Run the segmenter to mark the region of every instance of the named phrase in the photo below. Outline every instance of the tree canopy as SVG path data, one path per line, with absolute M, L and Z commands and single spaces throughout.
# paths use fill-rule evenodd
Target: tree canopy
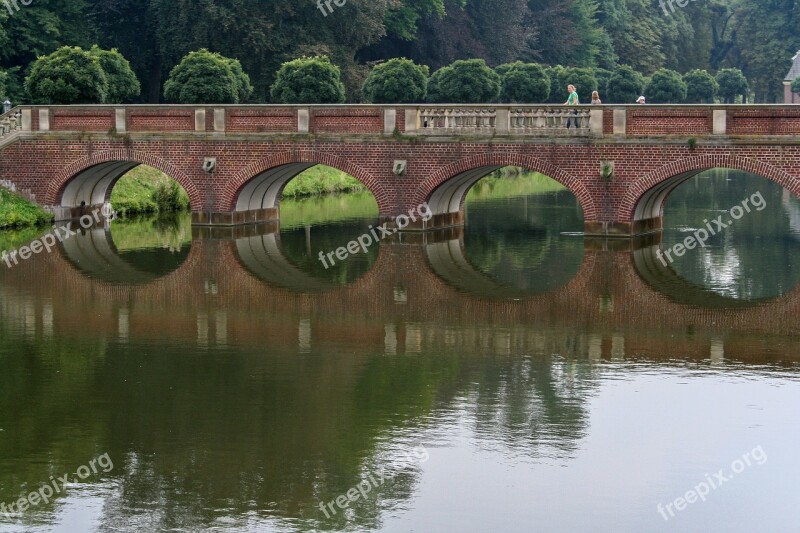
M 242 70 L 240 64 L 236 61 L 205 49 L 187 54 L 173 69 L 164 86 L 164 96 L 168 101 L 186 104 L 225 104 L 238 103 L 243 94 L 248 94 L 250 89 L 249 80 Z
M 345 101 L 345 87 L 341 80 L 341 73 L 339 67 L 333 65 L 327 56 L 318 56 L 314 57 L 303 57 L 284 63 L 278 72 L 276 80 L 271 89 L 272 102 L 285 104 L 306 103 L 340 103 Z
M 434 102 L 461 103 L 481 103 L 497 101 L 500 91 L 500 76 L 481 59 L 472 59 L 470 60 L 459 60 L 435 72 L 430 81 L 428 89 L 428 100 Z
M 427 92 L 429 70 L 427 66 L 418 65 L 409 59 L 401 58 L 396 58 L 375 66 L 366 79 L 362 93 L 366 102 L 375 103 L 415 103 L 424 102 Z
M 501 101 L 512 103 L 538 103 L 547 101 L 550 91 L 550 81 L 543 67 L 537 64 L 527 64 L 520 62 L 502 65 L 496 69 L 498 73 L 502 72 L 501 83 Z
M 102 67 L 99 57 L 78 47 L 61 47 L 50 55 L 40 57 L 33 63 L 30 74 L 25 81 L 25 89 L 32 104 L 80 104 L 105 102 L 109 88 L 108 79 Z
M 648 100 L 652 103 L 681 103 L 685 101 L 687 94 L 687 85 L 679 73 L 675 71 L 667 69 L 660 69 L 654 73 L 645 90 Z

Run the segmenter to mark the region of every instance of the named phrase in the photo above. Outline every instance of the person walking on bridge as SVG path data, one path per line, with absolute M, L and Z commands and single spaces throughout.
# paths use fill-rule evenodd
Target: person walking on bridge
M 571 84 L 567 86 L 567 91 L 569 95 L 567 101 L 562 105 L 570 105 L 572 106 L 579 105 L 579 98 L 578 94 L 574 85 Z M 574 111 L 575 118 L 569 117 L 568 116 L 566 126 L 568 130 L 571 126 L 571 121 L 574 120 L 574 124 L 577 129 L 578 127 L 577 110 Z

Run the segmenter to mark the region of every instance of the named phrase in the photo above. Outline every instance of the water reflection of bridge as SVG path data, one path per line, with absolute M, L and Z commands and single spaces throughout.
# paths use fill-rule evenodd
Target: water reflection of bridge
M 197 232 L 183 263 L 170 272 L 145 272 L 122 260 L 102 228 L 76 239 L 59 253 L 38 256 L 0 275 L 3 289 L 2 315 L 32 335 L 80 335 L 86 332 L 116 339 L 169 339 L 201 345 L 257 345 L 266 342 L 305 350 L 330 341 L 351 344 L 361 353 L 410 353 L 462 346 L 479 347 L 495 354 L 563 352 L 566 346 L 592 358 L 670 355 L 701 359 L 726 357 L 751 360 L 762 336 L 784 337 L 799 333 L 800 289 L 768 301 L 740 302 L 714 294 L 684 280 L 654 259 L 657 243 L 646 243 L 637 249 L 607 250 L 588 241 L 580 268 L 569 281 L 542 294 L 526 294 L 475 269 L 465 255 L 459 229 L 448 234 L 419 236 L 419 243 L 383 243 L 377 259 L 368 272 L 347 286 L 321 279 L 294 265 L 284 254 L 275 227 L 259 233 L 240 227 L 226 234 Z M 794 360 L 798 346 L 793 341 L 776 343 L 768 350 L 770 358 Z

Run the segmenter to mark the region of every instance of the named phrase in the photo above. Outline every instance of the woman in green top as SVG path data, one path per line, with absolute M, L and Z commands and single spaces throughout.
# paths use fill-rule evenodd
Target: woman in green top
M 579 98 L 575 86 L 570 84 L 567 88 L 569 95 L 568 100 L 563 105 L 580 105 Z M 568 130 L 571 126 L 571 122 L 573 119 L 570 117 L 568 117 L 566 126 Z M 578 119 L 575 117 L 574 121 L 575 127 L 578 128 Z M 573 114 L 578 115 L 577 110 Z

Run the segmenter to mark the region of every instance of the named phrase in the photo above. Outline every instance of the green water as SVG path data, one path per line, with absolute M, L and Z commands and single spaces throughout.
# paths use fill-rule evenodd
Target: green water
M 560 187 L 520 196 L 517 182 L 488 182 L 469 198 L 465 230 L 387 240 L 326 270 L 316 256 L 346 244 L 378 221 L 373 199 L 363 195 L 281 202 L 283 222 L 279 235 L 265 230 L 239 240 L 201 239 L 185 218 L 141 219 L 86 233 L 51 254 L 40 254 L 0 275 L 0 504 L 10 504 L 68 473 L 68 488 L 20 514 L 0 515 L 0 531 L 717 531 L 793 531 L 797 524 L 798 420 L 800 331 L 798 203 L 771 182 L 739 173 L 715 172 L 688 181 L 667 200 L 664 239 L 630 249 L 582 238 L 583 216 L 574 198 Z M 655 255 L 757 191 L 767 207 L 745 215 L 703 247 L 661 267 Z M 679 511 L 674 502 L 717 473 L 727 480 Z

